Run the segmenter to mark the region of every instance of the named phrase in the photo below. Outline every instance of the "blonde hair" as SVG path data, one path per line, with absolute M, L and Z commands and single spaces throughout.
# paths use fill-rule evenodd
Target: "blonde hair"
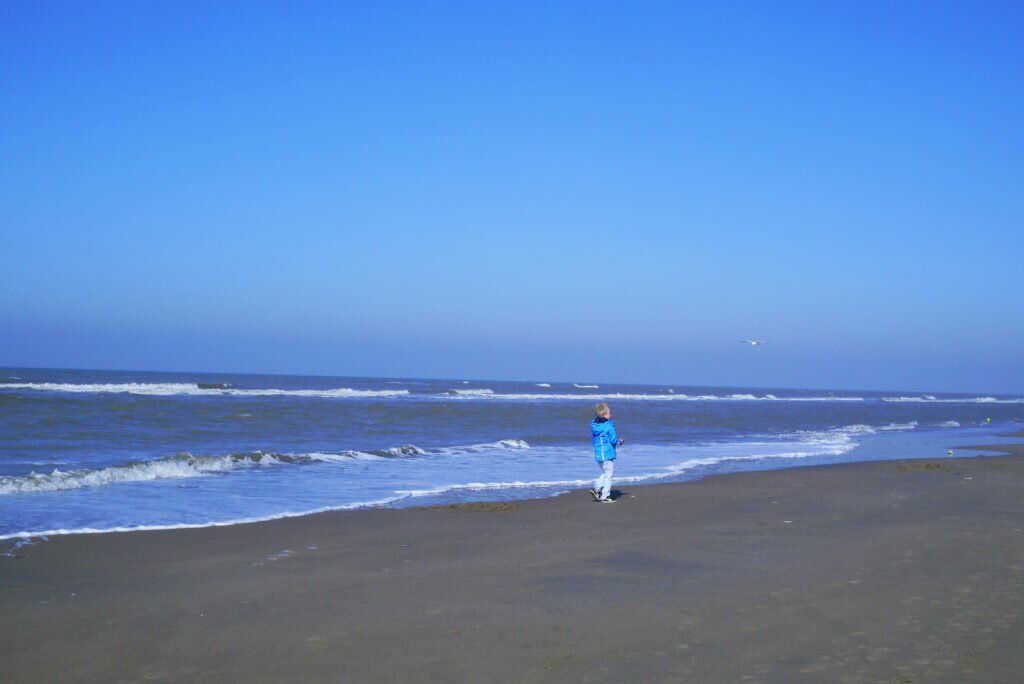
M 602 416 L 606 414 L 611 410 L 608 404 L 602 402 L 597 404 L 594 408 L 594 411 L 597 416 Z

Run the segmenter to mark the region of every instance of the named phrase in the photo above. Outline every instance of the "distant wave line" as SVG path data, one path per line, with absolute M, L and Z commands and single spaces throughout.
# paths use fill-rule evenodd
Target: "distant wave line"
M 1009 404 L 1024 403 L 1024 398 L 1006 398 L 1002 399 L 990 396 L 967 398 L 937 398 L 931 395 L 924 395 L 922 396 L 907 396 L 883 397 L 881 401 L 896 403 L 958 403 Z
M 748 394 L 712 395 L 658 394 L 614 393 L 599 394 L 595 393 L 582 394 L 532 393 L 482 393 L 447 395 L 447 398 L 470 400 L 475 399 L 498 400 L 602 400 L 659 401 L 865 401 L 864 397 L 780 397 L 770 394 L 759 396 Z
M 344 387 L 325 389 L 295 389 L 273 388 L 199 387 L 198 383 L 62 383 L 2 382 L 0 392 L 19 390 L 88 394 L 128 394 L 154 396 L 172 396 L 179 395 L 213 397 L 219 396 L 262 397 L 284 396 L 289 397 L 352 398 L 410 398 L 414 400 L 438 399 L 511 401 L 534 400 L 603 400 L 648 401 L 768 401 L 791 402 L 850 402 L 879 401 L 889 403 L 1014 404 L 1024 403 L 1024 397 L 1001 398 L 990 396 L 964 397 L 937 397 L 933 395 L 868 397 L 858 396 L 780 396 L 770 393 L 759 395 L 747 393 L 687 395 L 670 389 L 658 390 L 658 394 L 621 392 L 597 393 L 498 392 L 488 388 L 462 389 L 449 389 L 437 392 L 411 392 L 407 389 L 359 389 Z M 594 386 L 576 385 L 581 388 Z M 546 383 L 536 384 L 543 387 Z
M 74 393 L 120 393 L 155 396 L 189 395 L 196 396 L 289 396 L 339 398 L 397 397 L 410 395 L 409 390 L 405 389 L 383 390 L 363 390 L 348 388 L 317 389 L 241 388 L 201 388 L 195 383 L 114 383 L 92 384 L 57 383 L 2 383 L 0 390 L 14 389 Z

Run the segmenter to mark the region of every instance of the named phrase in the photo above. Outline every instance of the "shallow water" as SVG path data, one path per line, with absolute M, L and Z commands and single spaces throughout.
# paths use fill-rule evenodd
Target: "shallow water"
M 601 385 L 584 380 L 516 382 L 235 375 L 23 369 L 0 369 L 0 537 L 231 523 L 334 509 L 546 496 L 589 484 L 597 472 L 588 441 L 592 405 L 598 401 L 611 402 L 620 436 L 628 438 L 617 467 L 616 484 L 694 479 L 721 472 L 888 458 L 943 456 L 952 445 L 998 441 L 993 435 L 1024 425 L 1024 397 L 1010 396 L 663 386 Z

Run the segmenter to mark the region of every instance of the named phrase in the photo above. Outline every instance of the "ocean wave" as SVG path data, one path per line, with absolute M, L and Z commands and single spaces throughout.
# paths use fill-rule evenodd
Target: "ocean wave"
M 366 461 L 379 460 L 389 457 L 387 455 L 383 455 L 367 452 L 349 451 L 335 453 L 327 452 L 312 452 L 300 456 L 309 462 L 338 462 L 366 460 Z M 293 455 L 295 458 L 301 455 Z
M 686 394 L 676 394 L 672 389 L 663 389 L 658 394 L 638 393 L 523 393 L 499 393 L 488 390 L 471 390 L 465 391 L 451 390 L 452 394 L 442 395 L 464 399 L 483 399 L 501 401 L 570 400 L 673 401 L 687 401 L 702 402 L 725 401 L 750 402 L 760 401 L 775 402 L 857 402 L 878 401 L 879 399 L 854 396 L 823 395 L 819 396 L 780 396 L 770 393 L 760 395 L 749 393 L 711 394 L 690 395 Z M 935 403 L 980 403 L 1011 404 L 1024 403 L 1024 398 L 1005 398 L 985 397 L 963 398 L 936 398 L 930 394 L 917 397 L 881 397 L 882 402 Z M 579 388 L 589 386 L 574 385 Z
M 224 386 L 218 387 L 209 386 L 201 388 L 198 383 L 114 383 L 92 384 L 56 383 L 0 383 L 0 390 L 15 389 L 55 392 L 80 393 L 122 393 L 155 396 L 189 395 L 196 396 L 285 396 L 339 398 L 353 398 L 392 397 L 409 396 L 409 391 L 405 389 L 385 390 L 364 390 L 348 388 L 318 389 L 285 389 L 269 388 L 243 389 Z
M 434 488 L 402 490 L 396 491 L 404 498 L 437 496 L 462 491 L 479 491 L 528 488 L 541 488 L 575 486 L 581 486 L 594 483 L 592 479 L 557 480 L 544 480 L 484 482 L 442 485 Z M 620 477 L 617 481 L 622 481 Z
M 855 448 L 857 444 L 848 439 L 831 439 L 806 441 L 794 446 L 794 450 L 779 452 L 770 451 L 758 452 L 755 448 L 753 453 L 720 457 L 709 457 L 691 460 L 671 467 L 671 472 L 662 477 L 668 477 L 690 470 L 697 466 L 708 466 L 730 461 L 754 461 L 772 459 L 802 459 L 820 456 L 839 456 Z
M 578 384 L 574 383 L 574 387 L 582 389 L 596 389 L 600 387 L 595 384 Z
M 493 390 L 489 389 L 452 389 L 447 391 L 448 393 L 460 396 L 489 396 L 494 394 Z
M 500 401 L 563 400 L 611 400 L 634 401 L 757 401 L 800 402 L 865 401 L 864 397 L 779 397 L 769 393 L 761 396 L 737 393 L 726 395 L 697 395 L 675 394 L 670 390 L 666 390 L 667 394 L 610 393 L 606 394 L 586 393 L 573 394 L 513 393 L 499 393 L 461 394 L 441 395 L 450 398 L 471 399 L 482 399 Z
M 472 454 L 498 450 L 517 451 L 531 448 L 529 444 L 524 440 L 518 439 L 507 439 L 493 442 L 450 447 L 437 448 L 434 452 L 446 455 L 453 455 Z
M 93 487 L 121 483 L 198 477 L 228 471 L 241 464 L 266 464 L 283 462 L 277 454 L 252 453 L 213 457 L 196 457 L 186 454 L 161 459 L 95 469 L 81 469 L 64 471 L 57 469 L 48 474 L 32 473 L 26 476 L 0 476 L 0 494 L 55 491 Z
M 529 449 L 530 445 L 525 440 L 517 439 L 506 439 L 493 442 L 443 447 L 438 447 L 427 449 L 411 444 L 366 452 L 354 451 L 346 451 L 335 453 L 316 452 L 316 453 L 289 455 L 293 458 L 322 461 L 367 460 L 437 455 L 446 456 L 452 456 L 474 454 L 497 451 L 515 451 Z
M 911 421 L 907 423 L 892 423 L 878 428 L 879 430 L 888 431 L 903 431 L 915 429 L 918 425 L 918 421 Z
M 815 442 L 831 442 L 836 441 L 843 442 L 852 437 L 876 434 L 880 431 L 906 431 L 915 429 L 919 424 L 915 421 L 905 423 L 891 423 L 879 426 L 872 426 L 864 424 L 853 424 L 825 431 L 800 431 L 791 434 L 803 439 L 809 439 Z
M 956 428 L 962 425 L 958 422 L 953 420 L 949 420 L 944 422 L 940 424 L 940 427 L 952 428 Z
M 364 452 L 348 450 L 339 452 L 314 452 L 302 454 L 289 454 L 292 462 L 297 463 L 320 462 L 339 462 L 357 460 L 378 460 L 390 458 L 399 458 L 426 455 L 431 452 L 410 444 L 401 446 Z
M 328 512 L 383 507 L 399 502 L 406 496 L 393 496 L 379 499 L 345 504 L 326 506 L 305 510 L 287 511 L 259 516 L 198 523 L 115 525 L 104 528 L 89 527 L 69 528 L 57 528 L 38 531 L 24 531 L 5 534 L 0 534 L 0 540 L 21 539 L 33 539 L 48 540 L 48 537 L 75 534 L 104 534 L 108 533 L 210 528 L 215 527 L 224 527 L 305 516 Z
M 545 388 L 550 388 L 552 384 L 548 383 L 535 383 L 535 386 Z
M 0 539 L 22 539 L 71 534 L 219 527 L 308 515 L 331 511 L 349 510 L 415 504 L 416 500 L 450 496 L 465 492 L 490 492 L 527 489 L 544 490 L 539 492 L 529 492 L 528 496 L 556 496 L 570 489 L 591 486 L 593 478 L 582 479 L 549 479 L 494 481 L 442 484 L 433 487 L 397 489 L 388 495 L 356 502 L 298 510 L 291 510 L 254 517 L 196 523 L 134 525 L 118 525 L 105 528 L 89 527 L 51 529 L 1 534 Z M 688 473 L 703 467 L 712 467 L 731 462 L 744 462 L 774 459 L 802 459 L 817 456 L 841 454 L 855 446 L 848 435 L 831 434 L 832 439 L 802 439 L 792 444 L 780 444 L 771 442 L 737 443 L 710 446 L 714 448 L 743 449 L 745 453 L 725 453 L 706 456 L 690 457 L 655 472 L 615 477 L 617 483 L 652 483 L 668 479 L 686 477 Z M 523 440 L 502 440 L 497 442 L 446 448 L 447 450 L 501 448 L 515 450 L 530 447 Z M 694 445 L 670 445 L 666 448 L 686 450 Z M 445 449 L 437 449 L 430 453 L 442 453 Z M 318 454 L 304 454 L 311 458 Z
M 61 527 L 0 533 L 0 539 L 23 539 L 62 534 L 215 527 L 300 516 L 329 511 L 412 505 L 428 496 L 462 500 L 466 491 L 472 501 L 472 492 L 533 489 L 540 491 L 526 492 L 527 496 L 554 496 L 572 488 L 590 486 L 592 478 L 576 479 L 571 476 L 525 479 L 440 483 L 418 487 L 414 486 L 370 493 L 362 500 L 336 504 L 300 506 L 249 517 L 235 515 L 228 519 L 213 519 L 203 522 L 171 522 L 152 524 L 113 521 L 108 525 L 81 526 L 70 524 Z M 679 459 L 657 470 L 615 478 L 620 483 L 658 482 L 670 478 L 685 478 L 691 473 L 705 467 L 713 468 L 733 462 L 748 462 L 761 460 L 800 459 L 816 456 L 840 454 L 856 445 L 847 435 L 833 433 L 822 439 L 804 437 L 794 442 L 769 441 L 698 445 L 664 445 L 653 448 L 679 452 Z M 327 459 L 336 460 L 341 456 L 359 452 L 344 452 L 340 454 L 271 454 L 259 453 L 207 458 L 182 456 L 169 459 L 194 470 L 221 469 L 227 460 L 227 468 Z M 514 450 L 531 448 L 525 441 L 515 439 L 421 451 L 434 454 L 441 454 L 457 450 L 470 451 L 496 448 Z
M 880 400 L 884 402 L 899 403 L 956 403 L 1013 404 L 1024 403 L 1024 398 L 998 398 L 990 396 L 983 396 L 968 398 L 937 398 L 931 395 L 922 395 L 918 396 L 906 396 L 884 397 Z
M 800 459 L 818 456 L 835 456 L 843 454 L 857 446 L 847 438 L 843 440 L 803 440 L 793 446 L 795 450 L 782 452 L 757 449 L 771 443 L 746 443 L 741 446 L 751 449 L 751 454 L 728 454 L 688 459 L 680 463 L 666 467 L 659 472 L 630 476 L 616 476 L 615 483 L 635 483 L 654 482 L 670 478 L 677 478 L 701 466 L 713 466 L 729 462 L 752 461 L 783 458 L 790 459 Z M 590 486 L 593 482 L 593 478 L 583 479 L 545 480 L 517 480 L 441 485 L 433 488 L 400 490 L 396 493 L 410 498 L 442 496 L 456 492 L 489 491 L 507 489 L 570 487 Z
M 837 430 L 841 433 L 849 435 L 866 435 L 875 434 L 876 430 L 870 426 L 863 424 L 851 424 Z
M 530 449 L 530 445 L 525 440 L 509 439 L 495 442 L 424 449 L 411 444 L 366 452 L 349 450 L 338 452 L 285 453 L 267 452 L 238 453 L 221 456 L 196 456 L 187 454 L 96 469 L 54 470 L 49 473 L 31 473 L 25 476 L 0 476 L 0 495 L 80 489 L 114 484 L 201 477 L 228 472 L 237 468 L 258 466 L 299 465 L 321 462 L 364 461 L 434 455 L 453 456 L 493 451 Z

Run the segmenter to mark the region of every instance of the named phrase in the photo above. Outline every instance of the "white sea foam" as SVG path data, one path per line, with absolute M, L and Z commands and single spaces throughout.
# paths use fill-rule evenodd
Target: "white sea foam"
M 918 424 L 917 421 L 911 421 L 907 423 L 891 423 L 885 426 L 878 427 L 879 430 L 888 431 L 901 431 L 912 430 L 916 428 Z
M 772 443 L 745 443 L 737 446 L 748 449 L 750 453 L 721 455 L 689 459 L 677 464 L 665 467 L 661 471 L 633 476 L 616 476 L 615 482 L 650 482 L 681 476 L 701 466 L 711 466 L 734 461 L 752 461 L 783 458 L 800 459 L 817 456 L 840 455 L 857 446 L 845 435 L 831 435 L 832 439 L 812 440 L 802 440 L 793 451 L 776 452 L 771 450 Z M 396 493 L 409 497 L 431 497 L 466 491 L 489 491 L 507 489 L 570 487 L 586 486 L 593 483 L 593 479 L 565 479 L 561 480 L 518 480 L 453 484 L 424 489 L 401 490 Z
M 866 424 L 853 424 L 842 427 L 824 431 L 812 430 L 799 430 L 787 436 L 797 439 L 802 443 L 827 449 L 824 453 L 839 455 L 856 447 L 857 443 L 852 439 L 861 436 L 873 435 L 881 431 L 907 431 L 915 429 L 918 424 L 915 420 L 907 423 L 891 423 L 886 425 L 874 427 Z M 788 454 L 780 454 L 780 456 L 792 456 Z
M 862 435 L 875 434 L 876 430 L 870 426 L 862 424 L 856 424 L 852 425 L 849 425 L 839 429 L 839 432 L 851 435 Z
M 384 453 L 393 457 L 403 457 L 427 455 L 429 452 L 417 446 L 410 444 L 398 447 L 394 447 L 384 450 Z
M 578 384 L 574 383 L 574 387 L 582 389 L 586 388 L 587 389 L 595 389 L 599 388 L 599 386 L 595 384 Z
M 6 551 L 0 555 L 1 556 L 6 557 L 17 558 L 17 551 L 24 547 L 37 545 L 41 542 L 49 541 L 46 536 L 34 536 L 30 537 L 24 537 L 19 539 Z M 0 539 L 4 539 L 4 537 L 0 537 Z
M 139 395 L 164 396 L 175 395 L 210 396 L 285 396 L 339 398 L 348 398 L 397 397 L 409 395 L 409 391 L 404 389 L 386 390 L 364 390 L 348 388 L 316 389 L 289 389 L 267 388 L 246 389 L 238 388 L 219 388 L 201 389 L 195 383 L 114 383 L 92 384 L 60 383 L 0 383 L 0 390 L 13 389 L 24 389 L 40 391 L 77 393 L 123 393 Z
M 550 388 L 552 384 L 548 383 L 535 383 L 535 386 L 545 388 Z
M 452 389 L 447 392 L 460 396 L 472 397 L 473 396 L 489 396 L 494 394 L 493 390 L 489 389 Z
M 372 398 L 377 397 L 384 398 L 409 396 L 409 390 L 362 390 L 347 388 L 336 388 L 327 390 L 245 389 L 213 390 L 237 396 L 290 396 L 336 398 Z
M 472 500 L 472 492 L 535 489 L 529 496 L 556 495 L 568 489 L 590 485 L 591 478 L 562 477 L 574 468 L 553 477 L 541 477 L 534 480 L 516 478 L 488 480 L 437 482 L 411 487 L 395 482 L 394 489 L 368 492 L 363 500 L 326 505 L 311 502 L 307 508 L 270 511 L 249 517 L 235 513 L 228 520 L 216 520 L 216 512 L 211 511 L 211 521 L 183 523 L 138 523 L 115 519 L 104 525 L 79 526 L 72 523 L 50 529 L 27 530 L 0 535 L 0 539 L 14 538 L 21 539 L 60 534 L 214 527 L 299 516 L 327 511 L 410 504 L 425 497 L 436 497 Z M 753 461 L 769 459 L 801 459 L 818 455 L 837 455 L 855 446 L 849 435 L 833 431 L 819 434 L 805 434 L 794 440 L 695 445 L 634 446 L 636 457 L 642 459 L 645 449 L 653 449 L 658 461 L 669 455 L 668 464 L 618 478 L 618 482 L 651 482 L 677 477 L 685 477 L 694 470 L 735 461 Z M 525 441 L 514 439 L 429 450 L 416 448 L 416 452 L 445 457 L 459 451 L 518 450 L 531 448 Z M 288 463 L 358 457 L 359 452 L 344 452 L 337 454 L 314 453 L 261 455 L 256 463 Z M 576 447 L 557 447 L 550 453 L 541 448 L 539 454 L 563 463 L 566 451 L 578 456 Z M 248 459 L 243 456 L 223 457 L 229 468 L 253 463 L 252 454 Z M 437 473 L 472 473 L 475 469 L 449 470 L 443 466 Z M 212 460 L 196 459 L 192 465 L 209 464 Z M 504 473 L 508 470 L 499 463 L 495 465 Z M 483 472 L 500 472 L 486 467 Z M 419 481 L 415 475 L 409 484 Z M 177 459 L 187 461 L 185 456 Z
M 941 427 L 952 428 L 956 428 L 961 426 L 959 422 L 953 420 L 949 420 L 944 422 L 940 424 Z
M 840 453 L 856 446 L 852 437 L 875 434 L 875 430 L 871 426 L 857 424 L 829 430 L 799 430 L 786 436 L 798 440 L 798 443 L 829 449 L 840 449 Z
M 81 393 L 121 393 L 163 395 L 210 392 L 213 390 L 199 390 L 197 385 L 189 383 L 117 383 L 89 384 L 63 383 L 6 383 L 0 386 L 0 389 L 25 389 L 43 391 Z
M 298 462 L 306 460 L 329 462 L 338 462 L 352 460 L 380 460 L 388 458 L 437 455 L 450 456 L 477 454 L 485 452 L 522 450 L 529 449 L 530 445 L 526 441 L 518 439 L 508 439 L 495 442 L 426 449 L 411 444 L 398 447 L 394 447 L 373 452 L 345 451 L 336 453 L 316 452 L 304 454 L 288 454 L 291 458 Z
M 475 482 L 460 484 L 442 485 L 434 488 L 424 489 L 398 490 L 399 494 L 406 498 L 417 497 L 437 496 L 460 491 L 481 491 L 506 489 L 539 488 L 574 486 L 582 486 L 593 482 L 593 479 L 578 479 L 576 480 L 538 480 L 522 481 L 518 480 L 494 482 Z
M 331 506 L 325 506 L 307 510 L 289 511 L 266 515 L 200 523 L 161 524 L 143 525 L 117 525 L 105 528 L 84 527 L 76 528 L 58 528 L 39 531 L 24 531 L 0 535 L 0 540 L 15 539 L 45 539 L 51 536 L 74 534 L 101 534 L 117 532 L 133 532 L 184 529 L 199 529 L 215 527 L 223 527 L 297 517 L 327 512 L 382 507 L 402 501 L 406 496 L 393 496 L 375 500 L 371 500 Z
M 89 534 L 174 529 L 190 529 L 227 526 L 294 517 L 332 511 L 360 509 L 406 504 L 420 498 L 446 496 L 463 492 L 481 492 L 520 489 L 537 489 L 545 492 L 530 492 L 531 496 L 546 494 L 554 496 L 572 488 L 588 486 L 594 481 L 590 478 L 582 479 L 553 479 L 491 481 L 443 484 L 433 487 L 397 489 L 390 495 L 345 504 L 316 507 L 304 510 L 289 510 L 265 515 L 199 523 L 123 525 L 114 524 L 106 528 L 91 527 L 59 528 L 34 531 L 26 531 L 0 535 L 0 539 L 28 539 L 68 534 Z M 854 446 L 848 435 L 833 433 L 823 433 L 816 436 L 804 435 L 794 443 L 762 442 L 719 444 L 699 446 L 695 449 L 724 449 L 727 453 L 687 459 L 641 475 L 616 477 L 616 482 L 625 483 L 655 482 L 669 478 L 685 477 L 690 471 L 731 461 L 751 461 L 782 458 L 799 459 L 815 456 L 840 454 Z M 517 450 L 531 448 L 524 440 L 502 440 L 497 442 L 444 448 L 429 453 L 494 449 Z M 691 445 L 670 445 L 664 448 L 684 454 L 695 448 Z M 324 456 L 331 458 L 335 454 L 302 454 L 307 457 Z
M 922 395 L 920 396 L 906 396 L 884 397 L 881 400 L 885 402 L 906 403 L 981 403 L 988 404 L 992 403 L 1001 404 L 1013 404 L 1024 403 L 1024 398 L 999 398 L 988 396 L 984 396 L 969 398 L 937 398 L 931 395 Z
M 530 445 L 525 440 L 515 439 L 507 439 L 494 442 L 451 447 L 445 447 L 437 449 L 436 453 L 447 455 L 454 455 L 473 454 L 492 451 L 516 451 L 529 449 Z
M 809 448 L 786 452 L 775 452 L 755 453 L 744 455 L 735 455 L 724 457 L 711 457 L 689 460 L 669 468 L 665 473 L 656 475 L 652 477 L 640 476 L 629 478 L 615 478 L 620 481 L 641 481 L 649 479 L 662 479 L 678 476 L 697 467 L 716 465 L 725 461 L 751 461 L 786 458 L 791 459 L 801 459 L 819 456 L 837 456 L 855 448 L 855 444 L 847 440 L 845 441 L 828 441 L 820 443 L 809 442 L 805 445 Z
M 114 466 L 98 469 L 54 470 L 49 473 L 31 473 L 25 476 L 0 476 L 0 495 L 23 493 L 68 490 L 122 483 L 199 477 L 229 471 L 239 466 L 272 465 L 286 462 L 287 456 L 257 452 L 252 454 L 239 454 L 227 456 L 203 456 L 197 457 L 185 454 L 168 458 Z
M 25 476 L 0 476 L 0 495 L 67 490 L 102 486 L 112 484 L 201 477 L 246 467 L 326 462 L 369 461 L 431 455 L 452 456 L 487 452 L 530 449 L 530 445 L 524 440 L 508 439 L 495 442 L 444 447 L 428 450 L 411 444 L 373 452 L 347 451 L 337 452 L 283 453 L 259 452 L 221 456 L 195 456 L 188 454 L 97 469 L 55 470 L 49 473 L 31 473 Z
M 385 456 L 370 453 L 355 451 L 345 451 L 340 453 L 318 452 L 313 452 L 306 454 L 295 454 L 294 457 L 304 457 L 311 461 L 326 462 L 342 462 L 356 460 L 363 460 L 367 461 L 382 460 Z
M 492 393 L 482 394 L 464 394 L 440 395 L 448 398 L 473 399 L 483 399 L 499 401 L 564 400 L 612 400 L 635 401 L 745 401 L 810 402 L 865 401 L 864 397 L 780 397 L 770 394 L 759 396 L 751 394 L 708 395 L 692 395 L 668 393 L 650 394 L 628 393 L 614 393 L 602 394 L 588 393 L 566 394 L 518 393 Z

